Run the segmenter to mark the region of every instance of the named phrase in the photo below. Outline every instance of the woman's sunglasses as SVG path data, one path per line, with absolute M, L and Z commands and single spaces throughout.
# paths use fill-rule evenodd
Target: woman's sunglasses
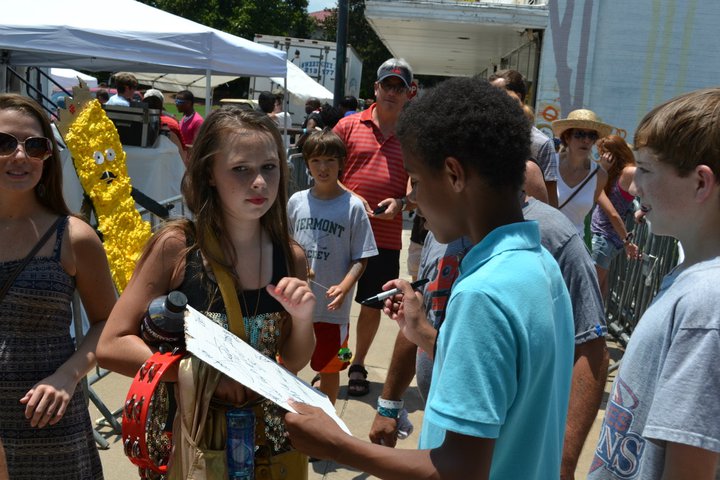
M 593 131 L 573 130 L 573 137 L 576 139 L 583 139 L 587 138 L 591 141 L 593 142 L 597 141 L 599 137 L 597 132 Z
M 0 132 L 0 156 L 9 156 L 15 153 L 19 145 L 22 145 L 26 155 L 31 158 L 41 159 L 44 160 L 52 151 L 52 145 L 49 139 L 42 137 L 27 137 L 24 141 L 20 141 L 13 135 L 8 133 Z

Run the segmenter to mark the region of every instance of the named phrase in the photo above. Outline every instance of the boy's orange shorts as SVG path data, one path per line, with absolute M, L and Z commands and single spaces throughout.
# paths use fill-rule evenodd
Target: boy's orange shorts
M 311 368 L 315 371 L 321 373 L 337 373 L 347 368 L 350 362 L 339 360 L 338 353 L 341 348 L 347 348 L 349 335 L 349 324 L 335 324 L 320 322 L 316 322 L 313 324 L 316 340 L 316 345 L 311 360 Z

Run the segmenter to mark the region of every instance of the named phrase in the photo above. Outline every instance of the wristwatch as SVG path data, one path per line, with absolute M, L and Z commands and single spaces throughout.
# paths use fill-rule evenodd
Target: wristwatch
M 625 246 L 630 245 L 634 236 L 634 235 L 632 231 L 629 231 L 623 241 L 623 242 Z
M 406 197 L 403 197 L 398 199 L 400 202 L 401 207 L 400 208 L 401 211 L 405 210 L 406 203 Z

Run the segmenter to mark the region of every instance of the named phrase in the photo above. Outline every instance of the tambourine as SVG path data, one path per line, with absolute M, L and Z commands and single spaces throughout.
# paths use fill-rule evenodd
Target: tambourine
M 155 353 L 143 364 L 134 378 L 127 395 L 122 417 L 122 439 L 124 451 L 129 460 L 139 468 L 141 479 L 158 478 L 158 474 L 163 475 L 167 473 L 167 467 L 172 447 L 171 433 L 165 430 L 168 419 L 170 404 L 167 387 L 162 378 L 167 369 L 181 359 L 184 354 L 170 353 Z

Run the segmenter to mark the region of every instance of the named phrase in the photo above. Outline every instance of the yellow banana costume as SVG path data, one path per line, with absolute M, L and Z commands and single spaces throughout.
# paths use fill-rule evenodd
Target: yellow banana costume
M 75 169 L 83 189 L 92 202 L 98 221 L 98 229 L 101 233 L 113 280 L 119 293 L 123 291 L 131 276 L 143 247 L 152 234 L 150 224 L 142 219 L 131 196 L 131 184 L 126 165 L 126 155 L 122 147 L 116 127 L 108 117 L 98 101 L 92 98 L 86 85 L 82 82 L 80 87 L 73 87 L 73 100 L 67 99 L 66 109 L 60 111 L 59 127 L 72 156 Z

